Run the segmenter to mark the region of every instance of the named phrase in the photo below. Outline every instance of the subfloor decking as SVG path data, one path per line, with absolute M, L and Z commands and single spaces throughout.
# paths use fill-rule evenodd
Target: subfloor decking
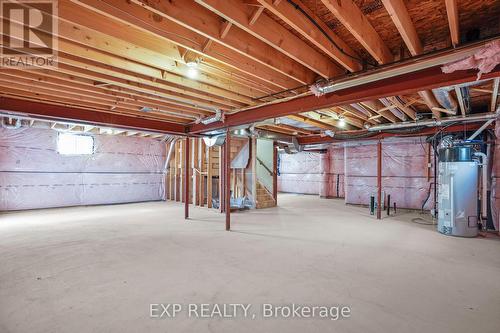
M 191 208 L 193 220 L 184 222 L 182 204 L 161 202 L 108 206 L 57 209 L 0 214 L 0 332 L 328 332 L 497 332 L 500 325 L 500 242 L 498 237 L 466 239 L 441 236 L 431 227 L 409 222 L 417 214 L 406 214 L 377 221 L 364 208 L 345 206 L 341 200 L 321 200 L 313 196 L 280 195 L 278 208 L 233 214 L 233 232 L 224 232 L 224 216 L 204 208 Z M 252 303 L 256 313 L 262 303 L 326 305 L 349 305 L 352 309 L 351 318 L 338 321 L 302 319 L 190 319 L 181 315 L 174 319 L 149 319 L 150 303 Z

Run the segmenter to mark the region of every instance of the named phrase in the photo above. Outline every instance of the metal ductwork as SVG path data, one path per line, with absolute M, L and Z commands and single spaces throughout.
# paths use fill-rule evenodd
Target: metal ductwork
M 204 142 L 206 146 L 210 147 L 217 146 L 219 147 L 223 145 L 225 141 L 225 135 L 216 135 L 218 136 L 207 137 L 203 137 Z
M 200 119 L 197 119 L 196 123 L 201 123 L 205 125 L 207 125 L 219 121 L 224 122 L 224 113 L 220 109 L 216 109 L 216 111 L 215 115 L 208 116 Z
M 367 130 L 371 132 L 397 129 L 417 127 L 434 127 L 456 122 L 473 122 L 484 121 L 492 119 L 496 119 L 498 115 L 495 113 L 484 113 L 480 114 L 472 115 L 464 117 L 462 116 L 457 116 L 445 118 L 440 120 L 431 119 L 412 122 L 408 122 L 387 124 L 379 125 L 373 126 Z
M 319 95 L 320 95 L 361 85 L 401 75 L 410 73 L 429 68 L 442 65 L 466 58 L 473 55 L 484 47 L 491 39 L 450 50 L 444 51 L 437 54 L 422 55 L 399 63 L 382 66 L 378 69 L 362 73 L 343 79 L 334 81 L 330 81 L 322 85 L 313 86 Z
M 456 114 L 457 112 L 458 107 L 457 102 L 453 96 L 450 93 L 449 89 L 443 88 L 437 88 L 439 89 L 434 89 L 432 90 L 436 99 L 441 106 L 449 111 L 450 114 Z
M 1 121 L 2 128 L 9 129 L 18 129 L 22 126 L 21 119 L 17 118 L 9 118 L 5 117 L 3 118 L 2 119 L 2 123 Z

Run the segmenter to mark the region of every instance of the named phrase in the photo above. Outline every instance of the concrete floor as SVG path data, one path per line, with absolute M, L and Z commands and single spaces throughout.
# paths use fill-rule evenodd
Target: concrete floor
M 500 327 L 500 241 L 498 237 L 466 239 L 441 236 L 431 227 L 409 222 L 417 214 L 406 214 L 378 221 L 369 216 L 365 208 L 345 206 L 341 200 L 322 200 L 311 196 L 281 195 L 279 208 L 233 214 L 233 232 L 223 232 L 223 216 L 207 209 L 192 209 L 193 220 L 186 222 L 182 219 L 183 211 L 181 204 L 160 202 L 110 206 L 55 209 L 4 214 L 0 216 L 0 332 L 328 332 L 498 332 Z M 256 319 L 188 319 L 185 313 L 173 319 L 153 319 L 149 317 L 150 303 L 252 303 L 252 311 L 257 313 Z M 351 318 L 334 321 L 326 319 L 261 319 L 260 306 L 264 303 L 282 304 L 347 305 L 352 309 Z

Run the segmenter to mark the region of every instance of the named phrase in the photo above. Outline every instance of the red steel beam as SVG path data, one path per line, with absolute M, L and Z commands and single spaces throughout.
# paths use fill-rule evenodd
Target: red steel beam
M 380 220 L 381 218 L 381 212 L 382 206 L 381 208 L 382 190 L 382 146 L 381 141 L 378 141 L 377 146 L 377 219 Z
M 278 146 L 276 141 L 274 142 L 273 143 L 273 197 L 276 205 L 277 205 L 278 185 L 278 177 L 277 173 L 278 167 Z
M 126 115 L 78 108 L 67 106 L 49 104 L 38 102 L 16 99 L 8 97 L 0 97 L 0 109 L 9 112 L 14 112 L 29 116 L 46 119 L 63 120 L 91 125 L 115 127 L 119 128 L 157 132 L 161 133 L 179 135 L 186 135 L 186 125 L 158 120 L 148 119 Z
M 190 200 L 189 196 L 190 176 L 190 138 L 188 137 L 186 138 L 185 139 L 185 150 L 184 155 L 185 153 L 184 170 L 184 187 L 183 189 L 184 193 L 183 198 L 184 196 L 185 210 L 185 219 L 187 220 L 189 217 L 189 204 Z
M 441 72 L 441 65 L 422 70 L 353 87 L 340 90 L 318 97 L 310 95 L 275 104 L 270 104 L 225 116 L 225 123 L 217 122 L 206 125 L 201 124 L 193 124 L 187 127 L 190 134 L 195 134 L 220 129 L 248 124 L 258 121 L 326 108 L 354 103 L 367 100 L 372 100 L 390 96 L 411 94 L 420 91 L 446 86 L 459 84 L 476 80 L 477 70 L 464 70 L 446 74 Z M 490 79 L 500 76 L 500 64 L 492 72 L 482 75 L 481 79 Z
M 225 227 L 226 231 L 230 231 L 230 215 L 231 211 L 230 200 L 231 195 L 230 188 L 231 166 L 230 168 L 231 157 L 230 159 L 231 145 L 231 135 L 229 130 L 227 130 L 226 133 L 224 160 L 225 167 L 224 172 L 224 185 L 225 189 L 224 193 L 225 207 Z
M 373 140 L 391 137 L 403 137 L 407 136 L 411 137 L 420 136 L 429 136 L 441 131 L 445 133 L 457 132 L 466 130 L 468 131 L 475 130 L 482 126 L 485 122 L 478 122 L 476 123 L 470 123 L 447 126 L 440 126 L 424 128 L 421 131 L 409 133 L 390 133 L 384 132 L 376 134 L 372 136 L 353 139 L 338 139 L 327 136 L 323 136 L 318 135 L 298 137 L 297 140 L 300 145 L 306 145 L 330 143 L 352 141 Z M 368 133 L 367 129 L 357 131 L 349 131 L 350 134 L 359 134 Z M 495 128 L 491 124 L 488 128 Z

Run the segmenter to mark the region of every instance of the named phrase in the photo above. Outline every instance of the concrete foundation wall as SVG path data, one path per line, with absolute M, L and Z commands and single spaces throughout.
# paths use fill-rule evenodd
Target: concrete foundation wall
M 101 135 L 93 135 L 95 151 L 93 155 L 60 155 L 57 150 L 57 142 L 58 132 L 49 128 L 23 128 L 17 129 L 0 129 L 0 210 L 14 210 L 83 205 L 117 203 L 161 200 L 164 195 L 164 183 L 165 145 L 157 140 L 121 136 Z

